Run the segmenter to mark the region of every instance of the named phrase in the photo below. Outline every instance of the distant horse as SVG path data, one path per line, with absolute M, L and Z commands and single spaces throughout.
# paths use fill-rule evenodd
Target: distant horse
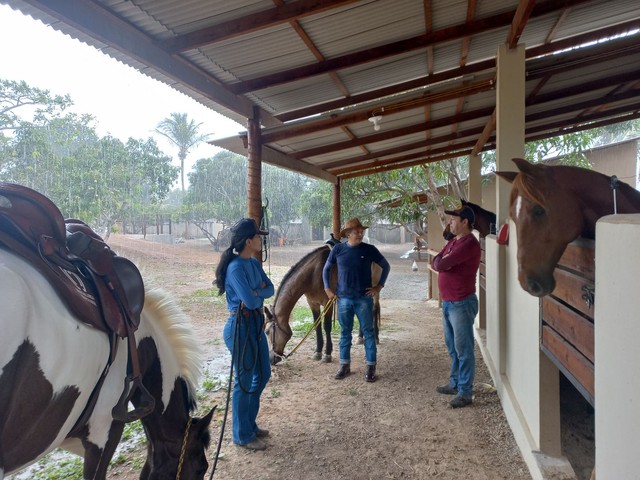
M 284 349 L 292 334 L 289 322 L 291 313 L 298 300 L 304 295 L 312 311 L 314 322 L 318 319 L 323 307 L 329 300 L 324 290 L 322 271 L 330 252 L 330 246 L 326 244 L 313 250 L 292 266 L 283 279 L 278 289 L 271 309 L 264 307 L 267 319 L 266 333 L 271 347 L 271 363 L 275 365 L 281 360 L 284 354 Z M 329 307 L 325 310 L 323 319 L 316 329 L 316 346 L 315 359 L 330 362 L 333 348 L 331 337 L 333 308 Z M 374 327 L 377 342 L 379 337 L 380 317 L 380 310 L 379 293 L 374 298 Z M 372 276 L 373 286 L 377 285 L 382 272 L 381 268 L 374 263 L 372 267 Z M 334 290 L 337 284 L 337 269 L 334 265 L 331 274 L 331 285 Z M 324 343 L 323 334 L 323 328 L 326 339 L 326 347 L 324 356 L 322 352 Z
M 496 174 L 512 183 L 510 198 L 510 216 L 516 226 L 517 240 L 518 277 L 522 288 L 533 296 L 541 297 L 551 293 L 555 287 L 553 272 L 567 245 L 580 236 L 591 239 L 595 238 L 595 224 L 600 217 L 615 213 L 611 177 L 587 169 L 569 166 L 552 166 L 530 163 L 524 159 L 514 158 L 514 162 L 520 172 L 496 172 Z M 622 182 L 618 182 L 616 193 L 617 213 L 640 213 L 640 192 Z
M 0 479 L 23 468 L 59 446 L 84 457 L 84 479 L 105 479 L 108 466 L 122 435 L 124 423 L 113 419 L 112 408 L 118 403 L 127 373 L 128 344 L 117 336 L 112 346 L 107 334 L 81 322 L 73 316 L 41 273 L 20 257 L 0 248 L 0 300 L 2 304 L 0 346 Z M 195 407 L 195 390 L 201 363 L 199 342 L 186 317 L 166 294 L 157 289 L 147 292 L 136 336 L 142 381 L 155 400 L 155 409 L 141 419 L 148 441 L 148 454 L 140 476 L 144 480 L 177 479 L 203 479 L 207 469 L 206 451 L 210 440 L 208 429 L 214 409 L 202 418 L 192 418 L 190 413 Z M 134 394 L 131 401 L 135 408 L 140 405 L 140 394 Z M 114 348 L 118 348 L 113 363 L 106 367 Z
M 473 211 L 475 216 L 474 229 L 478 231 L 481 238 L 485 237 L 491 232 L 491 224 L 496 225 L 496 214 L 485 209 L 471 202 L 461 199 L 461 206 L 469 206 Z M 452 240 L 454 236 L 450 231 L 450 227 L 448 223 L 443 231 L 443 236 L 446 241 Z

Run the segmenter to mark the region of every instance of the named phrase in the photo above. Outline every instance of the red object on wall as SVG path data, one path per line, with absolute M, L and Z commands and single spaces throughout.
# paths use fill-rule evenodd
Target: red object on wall
M 501 226 L 497 236 L 497 243 L 500 245 L 508 245 L 509 243 L 509 231 L 508 227 L 509 227 L 508 223 L 506 223 Z

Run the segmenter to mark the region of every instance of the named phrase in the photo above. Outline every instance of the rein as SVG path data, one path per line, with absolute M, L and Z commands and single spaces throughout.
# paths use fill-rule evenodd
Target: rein
M 183 439 L 179 461 L 176 476 L 176 480 L 180 480 L 181 476 L 182 468 L 184 460 L 186 448 L 190 432 L 190 428 L 192 423 L 192 418 L 193 417 L 189 416 Z

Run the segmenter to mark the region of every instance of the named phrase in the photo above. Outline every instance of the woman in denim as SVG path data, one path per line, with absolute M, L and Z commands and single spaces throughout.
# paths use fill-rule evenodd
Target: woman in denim
M 472 404 L 472 392 L 475 370 L 474 336 L 473 327 L 478 310 L 478 300 L 476 294 L 476 275 L 480 264 L 481 250 L 479 242 L 472 233 L 475 216 L 473 210 L 466 205 L 456 210 L 444 212 L 451 215 L 449 226 L 454 238 L 450 240 L 432 262 L 433 269 L 439 272 L 438 285 L 442 299 L 443 323 L 445 343 L 451 359 L 451 363 L 449 383 L 435 388 L 438 393 L 457 396 L 449 402 L 454 409 Z
M 268 431 L 257 427 L 256 420 L 260 405 L 260 397 L 271 375 L 268 344 L 263 328 L 264 320 L 262 309 L 264 299 L 271 297 L 274 293 L 274 285 L 267 276 L 254 255 L 261 251 L 262 244 L 261 235 L 267 235 L 266 231 L 260 230 L 255 220 L 244 218 L 231 228 L 232 237 L 230 247 L 224 251 L 216 271 L 215 285 L 219 288 L 219 294 L 225 293 L 229 314 L 223 333 L 225 344 L 231 353 L 235 375 L 232 397 L 232 424 L 233 443 L 252 450 L 262 450 L 267 447 L 262 438 L 268 436 Z
M 365 226 L 360 223 L 359 219 L 355 218 L 347 221 L 340 233 L 340 238 L 347 237 L 347 241 L 334 246 L 329 255 L 323 269 L 323 280 L 326 293 L 329 299 L 337 295 L 338 320 L 341 327 L 340 346 L 340 368 L 335 375 L 335 379 L 343 379 L 350 373 L 352 334 L 354 323 L 354 316 L 357 316 L 363 332 L 366 362 L 365 380 L 373 383 L 376 379 L 377 349 L 373 321 L 373 297 L 383 288 L 391 267 L 388 262 L 375 246 L 363 242 Z M 374 261 L 383 269 L 378 285 L 372 286 L 371 266 Z M 336 293 L 330 287 L 331 268 L 337 264 L 338 280 Z

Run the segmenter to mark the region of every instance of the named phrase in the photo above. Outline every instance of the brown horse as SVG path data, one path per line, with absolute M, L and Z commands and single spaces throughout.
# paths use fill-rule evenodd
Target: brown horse
M 486 237 L 491 231 L 491 225 L 496 225 L 496 214 L 485 209 L 471 202 L 461 199 L 461 206 L 469 206 L 473 211 L 475 216 L 474 229 L 478 231 L 481 238 Z M 452 239 L 453 235 L 450 231 L 449 223 L 447 224 L 442 235 L 447 242 Z
M 580 236 L 591 239 L 595 238 L 595 224 L 600 217 L 614 213 L 614 196 L 612 188 L 612 178 L 591 170 L 569 166 L 552 166 L 530 163 L 524 159 L 513 158 L 520 172 L 496 172 L 496 174 L 512 183 L 510 198 L 510 216 L 516 226 L 519 281 L 524 290 L 538 298 L 551 293 L 555 289 L 554 270 L 567 245 Z M 640 192 L 622 182 L 618 182 L 616 193 L 617 213 L 640 213 Z
M 324 288 L 322 276 L 322 271 L 331 250 L 330 243 L 317 248 L 306 255 L 290 268 L 279 286 L 271 309 L 264 307 L 267 319 L 265 331 L 269 340 L 271 350 L 270 355 L 271 363 L 275 365 L 284 357 L 284 349 L 292 334 L 289 322 L 291 313 L 298 300 L 304 295 L 312 311 L 314 322 L 317 320 L 328 301 Z M 329 306 L 324 313 L 323 321 L 316 326 L 316 346 L 315 359 L 331 363 L 333 346 L 331 338 L 333 307 Z M 378 341 L 380 321 L 380 310 L 379 295 L 375 295 L 374 300 L 374 327 L 377 341 Z M 376 264 L 372 264 L 372 279 L 374 287 L 378 283 L 381 273 L 381 268 Z M 335 290 L 337 283 L 337 268 L 333 267 L 331 274 L 331 287 Z M 324 345 L 323 328 L 326 339 L 326 347 L 324 356 L 322 350 Z

